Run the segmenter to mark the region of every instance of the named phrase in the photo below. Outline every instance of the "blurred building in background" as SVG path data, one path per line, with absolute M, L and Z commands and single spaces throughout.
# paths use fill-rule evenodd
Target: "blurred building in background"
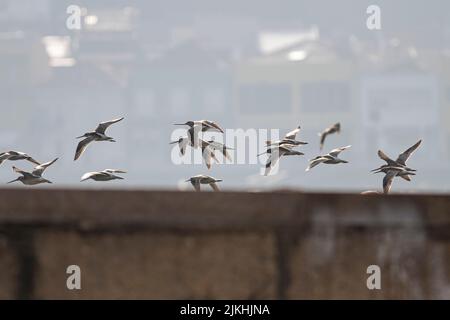
M 422 137 L 425 143 L 410 161 L 420 172 L 413 183 L 399 181 L 398 189 L 449 191 L 450 183 L 441 172 L 450 170 L 448 162 L 441 160 L 450 157 L 450 26 L 447 14 L 450 4 L 438 1 L 434 3 L 408 2 L 411 14 L 404 16 L 401 5 L 381 0 L 382 13 L 389 17 L 396 13 L 399 19 L 387 19 L 381 31 L 369 31 L 365 26 L 365 9 L 368 4 L 361 0 L 344 9 L 328 3 L 308 1 L 261 2 L 252 0 L 243 4 L 237 0 L 218 5 L 202 0 L 189 3 L 146 1 L 81 1 L 81 30 L 68 30 L 66 25 L 68 1 L 42 0 L 26 1 L 0 0 L 0 93 L 2 97 L 2 115 L 0 119 L 0 148 L 26 151 L 42 161 L 61 155 L 60 161 L 51 173 L 60 184 L 75 185 L 84 172 L 111 167 L 128 169 L 127 186 L 137 185 L 174 187 L 188 175 L 206 172 L 205 166 L 176 166 L 170 162 L 172 123 L 198 119 L 214 119 L 227 128 L 278 128 L 285 132 L 300 124 L 302 128 L 301 138 L 311 143 L 304 149 L 308 159 L 319 153 L 317 133 L 338 121 L 342 122 L 343 132 L 327 140 L 324 151 L 348 144 L 354 145 L 346 156 L 352 165 L 319 169 L 305 175 L 306 158 L 286 160 L 280 179 L 268 178 L 265 186 L 334 189 L 341 187 L 348 189 L 380 188 L 381 177 L 370 176 L 367 171 L 380 163 L 375 151 L 381 148 L 393 157 Z M 122 115 L 127 119 L 113 129 L 117 144 L 98 143 L 74 163 L 75 137 L 95 127 L 98 122 Z M 210 174 L 226 176 L 224 187 L 258 187 L 264 178 L 249 179 L 260 171 L 257 165 L 215 166 Z M 12 174 L 4 164 L 0 171 L 0 179 L 7 181 Z M 328 11 L 333 11 L 336 16 L 331 18 Z

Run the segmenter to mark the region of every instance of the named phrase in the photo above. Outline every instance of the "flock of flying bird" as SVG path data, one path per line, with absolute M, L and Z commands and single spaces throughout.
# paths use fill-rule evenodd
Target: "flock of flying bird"
M 184 155 L 188 146 L 195 149 L 200 148 L 202 152 L 202 156 L 208 169 L 210 169 L 213 161 L 218 162 L 214 152 L 219 151 L 225 159 L 232 160 L 227 150 L 233 150 L 222 143 L 211 140 L 205 141 L 199 137 L 201 132 L 212 131 L 224 133 L 223 129 L 215 122 L 208 120 L 200 120 L 174 124 L 189 127 L 186 135 L 169 144 L 178 144 L 181 155 Z M 389 158 L 382 150 L 378 150 L 378 156 L 387 163 L 371 171 L 375 173 L 384 173 L 383 186 L 383 193 L 388 195 L 395 177 L 399 177 L 411 182 L 411 176 L 415 175 L 416 170 L 407 166 L 406 162 L 414 151 L 420 146 L 420 140 L 398 156 L 396 160 Z M 58 158 L 42 164 L 26 153 L 14 151 L 0 152 L 0 164 L 7 160 L 11 161 L 26 160 L 36 165 L 31 172 L 25 171 L 13 166 L 13 171 L 21 175 L 18 178 L 9 182 L 19 181 L 26 185 L 35 185 L 43 183 L 53 183 L 42 176 L 45 170 L 59 159 Z M 268 175 L 273 167 L 277 164 L 281 157 L 295 155 L 305 155 L 293 148 L 309 143 L 295 139 L 300 130 L 300 126 L 285 135 L 283 139 L 276 141 L 266 141 L 266 151 L 258 155 L 268 154 L 264 175 Z M 78 143 L 75 154 L 74 161 L 80 158 L 90 143 L 100 141 L 115 142 L 114 138 L 107 136 L 106 131 L 108 127 L 124 119 L 124 117 L 100 123 L 94 131 L 88 132 L 76 138 L 82 140 Z M 339 157 L 341 152 L 351 147 L 350 145 L 331 150 L 328 154 L 318 156 L 310 160 L 306 172 L 320 164 L 332 164 L 349 163 Z M 127 171 L 115 169 L 106 169 L 102 171 L 85 173 L 81 178 L 81 182 L 91 179 L 97 181 L 107 181 L 119 179 L 123 179 L 119 174 Z M 223 181 L 207 175 L 200 174 L 189 178 L 186 182 L 190 182 L 196 191 L 200 191 L 200 185 L 209 185 L 215 191 L 220 191 L 216 183 Z M 327 136 L 342 131 L 339 122 L 319 133 L 320 139 L 320 150 L 322 150 Z M 361 194 L 381 193 L 376 191 L 366 191 Z
M 0 153 L 0 164 L 7 160 L 11 161 L 26 160 L 37 165 L 31 172 L 25 171 L 13 166 L 13 171 L 21 175 L 17 178 L 7 183 L 19 181 L 26 185 L 35 185 L 45 183 L 52 183 L 50 180 L 46 179 L 42 176 L 46 169 L 58 160 L 57 158 L 49 162 L 43 163 L 41 164 L 32 157 L 25 153 L 14 151 L 9 151 Z M 86 148 L 91 142 L 98 141 L 103 141 L 116 142 L 113 138 L 106 135 L 106 131 L 109 126 L 124 119 L 124 117 L 100 123 L 94 131 L 88 132 L 76 139 L 85 138 L 79 142 L 76 151 L 74 161 L 75 161 L 82 155 Z M 90 179 L 97 181 L 106 181 L 118 179 L 124 179 L 116 174 L 121 173 L 126 173 L 125 171 L 113 169 L 106 169 L 99 172 L 88 172 L 81 177 L 81 182 Z
M 185 154 L 187 146 L 194 148 L 201 148 L 203 158 L 208 169 L 210 169 L 212 160 L 219 162 L 215 156 L 215 151 L 220 151 L 226 159 L 231 159 L 227 151 L 231 149 L 223 144 L 216 142 L 213 140 L 206 141 L 199 138 L 199 132 L 214 131 L 224 133 L 223 129 L 215 122 L 207 120 L 199 120 L 175 124 L 176 125 L 185 125 L 189 127 L 186 136 L 181 137 L 176 141 L 170 142 L 170 144 L 178 144 L 181 155 Z M 416 170 L 406 166 L 406 162 L 411 155 L 421 144 L 421 139 L 418 142 L 399 155 L 395 161 L 391 159 L 381 150 L 378 151 L 378 156 L 387 163 L 371 171 L 374 173 L 386 173 L 383 182 L 383 193 L 387 195 L 390 191 L 394 177 L 400 177 L 411 182 L 410 176 L 415 175 Z M 276 141 L 266 141 L 266 151 L 257 155 L 267 154 L 267 159 L 264 175 L 268 175 L 272 169 L 283 156 L 300 155 L 304 155 L 304 153 L 293 149 L 298 146 L 308 144 L 307 142 L 296 140 L 296 137 L 300 130 L 300 126 L 286 134 L 283 139 Z M 338 157 L 341 152 L 351 147 L 350 145 L 338 148 L 332 150 L 326 154 L 317 156 L 309 161 L 307 171 L 320 164 L 334 164 L 347 163 L 349 162 Z M 200 184 L 209 184 L 214 191 L 218 191 L 217 182 L 223 181 L 207 175 L 196 175 L 185 181 L 191 183 L 196 191 L 200 191 Z M 340 123 L 336 123 L 319 134 L 320 138 L 320 150 L 322 150 L 327 136 L 336 133 L 340 133 L 341 129 Z M 376 194 L 381 193 L 376 191 L 366 191 L 361 194 Z

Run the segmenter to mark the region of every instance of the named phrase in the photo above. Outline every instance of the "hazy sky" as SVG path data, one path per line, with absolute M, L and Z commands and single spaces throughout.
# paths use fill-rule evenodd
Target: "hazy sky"
M 375 154 L 382 147 L 392 158 L 422 137 L 425 142 L 411 159 L 411 166 L 420 171 L 412 182 L 394 181 L 395 191 L 449 191 L 450 183 L 447 178 L 450 166 L 439 160 L 450 155 L 449 71 L 450 1 L 263 1 L 259 0 L 237 1 L 80 1 L 76 3 L 82 11 L 80 29 L 68 29 L 66 8 L 74 1 L 0 0 L 0 92 L 2 96 L 2 116 L 0 120 L 0 151 L 15 150 L 26 152 L 42 162 L 61 157 L 44 175 L 58 186 L 82 186 L 191 188 L 184 180 L 195 174 L 208 174 L 224 180 L 221 184 L 225 189 L 297 188 L 331 190 L 355 190 L 380 189 L 382 177 L 367 172 L 383 163 Z M 203 165 L 174 165 L 170 140 L 179 136 L 173 123 L 210 118 L 228 129 L 279 129 L 281 135 L 301 124 L 300 139 L 310 143 L 301 149 L 305 156 L 282 158 L 279 174 L 270 178 L 258 175 L 262 164 L 214 165 L 210 171 Z M 317 133 L 337 121 L 342 121 L 342 135 L 329 137 L 324 151 L 347 145 L 353 146 L 341 155 L 351 163 L 334 166 L 320 166 L 305 174 L 307 160 L 319 154 Z M 77 141 L 75 137 L 95 128 L 98 122 L 122 116 L 126 119 L 108 130 L 117 143 L 99 142 L 91 145 L 78 161 L 73 161 Z M 83 172 L 117 168 L 127 170 L 126 180 L 104 184 L 78 182 Z M 26 162 L 4 162 L 0 167 L 0 181 L 8 182 L 16 176 L 11 169 L 12 164 L 31 171 L 32 165 Z M 368 5 L 376 5 L 380 8 L 381 30 L 369 30 L 366 25 Z M 279 50 L 269 54 L 261 50 L 261 39 L 269 39 Z M 305 34 L 313 35 L 309 41 L 300 41 Z

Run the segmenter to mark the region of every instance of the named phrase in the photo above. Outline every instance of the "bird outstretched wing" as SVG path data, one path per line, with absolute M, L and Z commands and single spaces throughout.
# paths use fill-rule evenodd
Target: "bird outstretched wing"
M 395 161 L 388 157 L 382 150 L 378 150 L 378 154 L 379 158 L 387 162 L 389 166 L 390 165 L 397 165 Z
M 202 156 L 208 169 L 210 169 L 212 164 L 211 163 L 213 158 L 216 162 L 218 162 L 217 159 L 214 154 L 214 150 L 209 147 L 210 146 L 206 146 L 202 148 Z
M 403 165 L 406 165 L 406 162 L 414 151 L 419 147 L 422 141 L 423 140 L 419 140 L 419 141 L 409 148 L 399 155 L 396 161 L 397 162 Z
M 29 177 L 35 177 L 34 175 L 26 171 L 20 169 L 14 166 L 13 167 L 12 166 L 13 170 L 13 171 L 20 174 L 26 178 Z
M 289 132 L 285 135 L 285 139 L 290 139 L 294 140 L 295 139 L 297 134 L 300 130 L 301 129 L 299 125 L 297 128 Z
M 208 120 L 204 120 L 203 122 L 203 126 L 202 131 L 211 130 L 220 131 L 218 132 L 224 133 L 224 131 L 218 124 L 213 121 Z
M 33 171 L 32 170 L 32 174 L 38 176 L 42 176 L 43 172 L 50 166 L 59 159 L 57 158 L 53 160 L 52 161 L 41 164 L 35 167 Z
M 102 172 L 114 174 L 117 173 L 127 173 L 126 171 L 118 169 L 104 169 L 106 170 L 102 170 L 104 171 Z
M 324 149 L 323 148 L 326 137 L 329 134 L 327 133 L 329 132 L 325 131 L 321 133 L 319 133 L 320 139 L 320 150 Z
M 78 143 L 75 155 L 74 160 L 75 161 L 80 157 L 88 145 L 90 143 L 95 140 L 93 136 L 88 136 L 88 137 L 82 140 Z
M 213 183 L 210 183 L 211 188 L 215 191 L 220 191 L 216 183 L 215 182 L 211 182 Z
M 84 181 L 89 179 L 101 173 L 97 172 L 88 172 L 86 173 L 81 177 L 81 181 Z
M 311 159 L 309 164 L 305 171 L 308 171 L 319 164 L 325 161 L 327 159 L 323 157 L 318 156 L 320 157 L 317 157 L 313 159 Z
M 341 152 L 351 147 L 351 145 L 349 145 L 344 147 L 333 149 L 333 150 L 329 152 L 329 156 L 330 155 L 334 157 L 338 156 Z
M 124 117 L 122 117 L 117 119 L 116 119 L 100 123 L 98 126 L 95 130 L 95 132 L 102 134 L 105 134 L 106 129 L 111 125 L 120 121 L 124 119 Z
M 199 180 L 191 180 L 191 183 L 195 190 L 195 191 L 199 192 L 200 190 L 200 184 Z
M 398 172 L 396 171 L 391 170 L 389 171 L 388 171 L 383 179 L 383 190 L 384 194 L 388 194 L 391 188 L 394 177 L 396 176 Z

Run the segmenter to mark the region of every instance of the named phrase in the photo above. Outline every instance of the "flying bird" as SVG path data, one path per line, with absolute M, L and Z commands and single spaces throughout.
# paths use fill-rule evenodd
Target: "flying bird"
M 219 132 L 224 133 L 224 131 L 216 122 L 208 120 L 199 120 L 195 121 L 188 121 L 184 123 L 177 123 L 173 125 L 186 125 L 190 127 L 201 126 L 201 131 L 215 131 Z
M 84 138 L 84 139 L 80 141 L 77 147 L 75 155 L 74 160 L 75 161 L 80 157 L 86 148 L 91 142 L 96 141 L 103 141 L 116 142 L 113 138 L 106 135 L 105 133 L 108 127 L 115 123 L 116 123 L 124 119 L 124 117 L 100 123 L 94 131 L 88 132 L 81 136 L 77 137 L 77 139 Z
M 332 126 L 327 128 L 322 132 L 318 134 L 320 137 L 320 150 L 322 150 L 324 145 L 325 140 L 327 136 L 334 133 L 338 133 L 339 135 L 341 128 L 340 123 L 338 122 Z
M 371 170 L 371 172 L 374 172 L 387 167 L 400 167 L 405 169 L 408 171 L 413 171 L 413 172 L 417 171 L 406 166 L 406 162 L 412 154 L 420 145 L 422 141 L 423 140 L 420 140 L 417 142 L 412 146 L 399 155 L 395 161 L 388 157 L 382 150 L 378 150 L 378 156 L 388 164 L 384 165 L 383 165 L 378 168 Z M 409 175 L 404 174 L 406 175 L 401 175 L 400 177 L 408 181 L 410 181 L 410 179 Z
M 52 182 L 42 177 L 43 172 L 50 166 L 59 159 L 57 158 L 49 162 L 41 164 L 35 167 L 34 169 L 31 173 L 20 169 L 14 166 L 13 167 L 13 171 L 20 174 L 22 176 L 20 176 L 16 179 L 9 182 L 7 183 L 12 183 L 16 181 L 19 181 L 26 185 L 35 185 L 43 183 L 49 183 L 51 184 Z
M 279 160 L 282 156 L 299 155 L 303 155 L 305 154 L 299 151 L 293 150 L 292 150 L 295 145 L 289 144 L 284 144 L 280 145 L 271 147 L 265 152 L 258 155 L 259 156 L 263 154 L 267 154 L 269 155 L 265 166 L 265 171 L 264 175 L 267 176 L 270 172 L 273 166 L 275 166 Z
M 219 142 L 217 142 L 213 140 L 210 140 L 206 142 L 208 143 L 210 148 L 214 151 L 218 151 L 222 153 L 223 157 L 231 161 L 232 159 L 229 153 L 228 154 L 228 150 L 233 150 L 235 149 L 226 146 L 226 145 Z
M 7 160 L 12 161 L 22 160 L 26 160 L 33 163 L 37 165 L 41 164 L 33 158 L 27 154 L 22 152 L 14 151 L 6 151 L 8 152 L 4 152 L 0 153 L 0 164 Z
M 407 177 L 407 180 L 410 181 L 409 176 L 414 175 L 415 175 L 415 173 L 403 167 L 397 166 L 386 166 L 374 172 L 374 173 L 378 173 L 382 172 L 386 174 L 385 175 L 383 179 L 383 193 L 387 195 L 390 191 L 393 181 L 393 180 L 396 176 L 403 177 Z
M 122 173 L 126 173 L 126 171 L 114 169 L 105 169 L 105 170 L 98 172 L 89 172 L 84 174 L 81 178 L 81 182 L 91 179 L 95 181 L 107 181 L 119 179 L 121 180 L 125 178 L 122 177 L 115 174 Z
M 320 164 L 320 163 L 331 164 L 348 163 L 348 161 L 341 159 L 338 157 L 341 152 L 351 147 L 351 145 L 343 147 L 334 149 L 326 155 L 318 156 L 310 160 L 309 166 L 307 167 L 305 171 L 308 171 L 314 167 Z
M 188 130 L 188 137 L 192 146 L 195 148 L 199 147 L 198 146 L 199 138 L 199 132 L 212 131 L 224 133 L 224 131 L 216 122 L 208 120 L 199 120 L 195 121 L 188 121 L 184 123 L 177 123 L 173 125 L 185 125 L 190 127 Z
M 179 139 L 175 141 L 170 142 L 169 144 L 178 144 L 178 145 L 180 152 L 181 155 L 184 155 L 186 150 L 187 146 L 190 145 L 190 139 L 187 137 L 179 137 Z
M 202 152 L 202 156 L 208 169 L 210 169 L 212 164 L 212 160 L 214 160 L 217 164 L 218 162 L 218 161 L 214 153 L 214 148 L 209 144 L 210 143 L 200 139 Z
M 291 131 L 287 133 L 283 139 L 276 141 L 272 142 L 271 140 L 267 140 L 266 142 L 267 146 L 280 145 L 286 144 L 297 145 L 305 145 L 309 143 L 301 141 L 296 140 L 296 136 L 299 131 L 300 131 L 301 127 L 299 125 L 298 127 Z
M 217 179 L 207 175 L 196 175 L 186 180 L 186 182 L 190 182 L 193 186 L 195 190 L 197 192 L 201 191 L 200 186 L 202 184 L 209 184 L 214 191 L 219 191 L 219 189 L 216 183 L 219 182 L 224 181 L 221 179 Z

